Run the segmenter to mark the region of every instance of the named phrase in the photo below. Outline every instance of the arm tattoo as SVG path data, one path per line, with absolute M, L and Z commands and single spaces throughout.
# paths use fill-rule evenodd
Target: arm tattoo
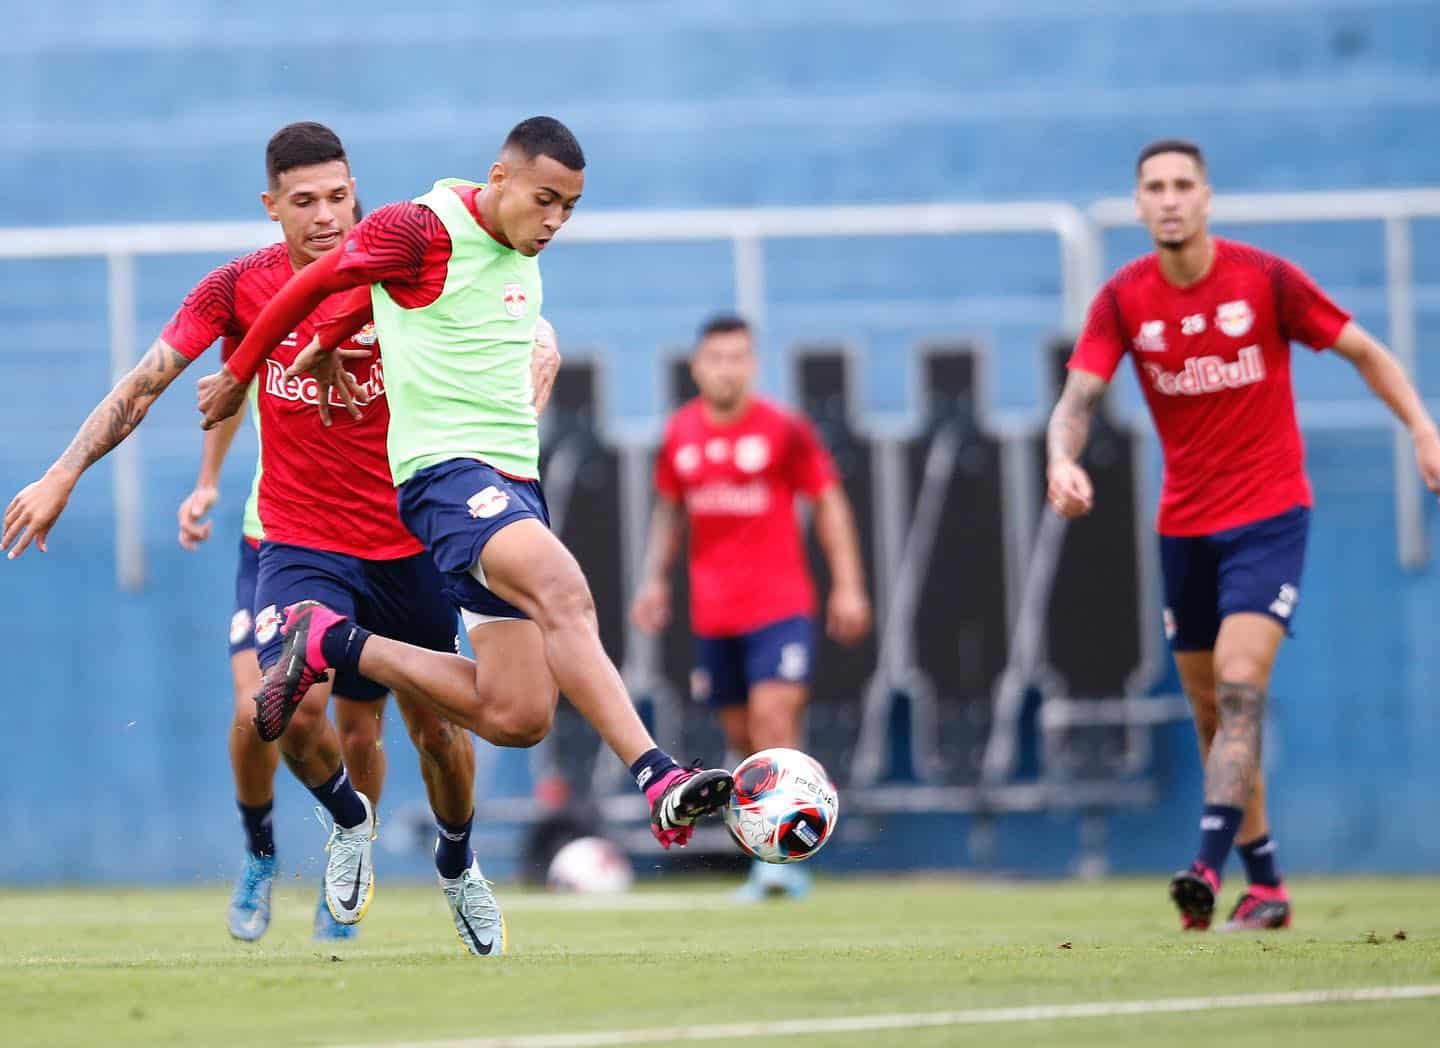
M 1072 371 L 1051 416 L 1047 429 L 1047 453 L 1049 461 L 1064 460 L 1078 460 L 1086 445 L 1093 416 L 1107 385 L 1102 379 L 1084 372 Z
M 1207 803 L 1244 808 L 1250 797 L 1260 764 L 1263 722 L 1266 702 L 1265 691 L 1251 685 L 1222 681 L 1216 686 L 1220 718 L 1205 770 L 1205 799 Z
M 190 359 L 158 340 L 134 368 L 121 380 L 92 412 L 60 458 L 61 465 L 78 475 L 122 442 L 143 419 L 150 405 L 188 364 Z

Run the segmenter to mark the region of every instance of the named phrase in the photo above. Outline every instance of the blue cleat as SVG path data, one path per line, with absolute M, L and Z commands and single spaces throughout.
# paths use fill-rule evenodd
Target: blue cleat
M 228 906 L 226 915 L 229 932 L 234 939 L 247 942 L 258 940 L 267 930 L 271 914 L 271 897 L 276 868 L 275 856 L 257 856 L 247 853 L 245 862 Z
M 751 903 L 773 898 L 801 899 L 807 895 L 811 888 L 811 877 L 808 871 L 795 864 L 769 864 L 757 860 L 752 866 L 751 872 L 745 883 L 732 895 L 736 901 Z
M 356 938 L 359 932 L 358 926 L 342 924 L 334 919 L 327 904 L 323 884 L 322 884 L 313 922 L 313 939 L 317 941 L 331 941 L 350 940 Z

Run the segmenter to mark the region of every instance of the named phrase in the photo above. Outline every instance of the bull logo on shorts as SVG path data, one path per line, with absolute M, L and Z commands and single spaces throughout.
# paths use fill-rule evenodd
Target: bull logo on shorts
M 503 304 L 506 314 L 513 318 L 520 318 L 526 313 L 528 302 L 525 290 L 521 284 L 512 282 L 504 285 L 502 297 Z
M 491 518 L 502 512 L 509 504 L 509 495 L 495 486 L 491 485 L 471 496 L 467 501 L 467 506 L 472 517 L 479 519 L 486 519 Z
M 250 612 L 243 608 L 235 611 L 230 624 L 229 640 L 232 645 L 239 644 L 245 641 L 252 629 L 252 621 Z
M 258 644 L 263 645 L 273 640 L 281 624 L 281 616 L 276 605 L 271 604 L 259 612 L 255 619 L 255 638 Z
M 799 643 L 791 643 L 783 645 L 780 652 L 780 660 L 778 670 L 779 676 L 783 679 L 795 681 L 803 679 L 807 675 L 809 658 L 806 645 Z

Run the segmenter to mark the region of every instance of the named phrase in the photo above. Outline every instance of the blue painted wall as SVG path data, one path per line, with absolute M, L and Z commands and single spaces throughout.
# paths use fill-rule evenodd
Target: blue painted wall
M 1203 141 L 1222 191 L 1439 185 L 1440 8 L 1431 3 L 1268 0 L 1142 4 L 973 3 L 800 0 L 786 5 L 534 2 L 508 20 L 468 3 L 428 4 L 428 18 L 365 2 L 319 14 L 270 0 L 68 5 L 65 12 L 2 2 L 0 226 L 257 218 L 264 139 L 291 119 L 323 119 L 343 134 L 368 205 L 414 195 L 439 175 L 480 173 L 509 125 L 532 112 L 555 112 L 576 128 L 590 156 L 585 208 L 605 209 L 1061 198 L 1079 203 L 1128 190 L 1132 154 L 1152 136 L 1183 133 Z M 199 449 L 187 379 L 158 406 L 143 428 L 147 587 L 132 595 L 114 586 L 108 465 L 101 463 L 81 485 L 47 555 L 0 566 L 0 622 L 7 682 L 0 760 L 0 880 L 210 879 L 228 873 L 238 850 L 223 743 L 230 699 L 223 652 L 238 511 L 254 450 L 243 444 L 230 465 L 216 540 L 193 556 L 174 545 L 174 508 L 189 488 Z M 1298 638 L 1281 655 L 1270 738 L 1273 812 L 1288 864 L 1304 869 L 1440 869 L 1440 820 L 1435 820 L 1440 652 L 1429 639 L 1440 610 L 1435 570 L 1408 575 L 1396 567 L 1389 435 L 1362 428 L 1309 434 L 1318 506 Z M 1054 245 L 1042 237 L 771 245 L 766 381 L 783 393 L 784 349 L 802 340 L 841 338 L 860 352 L 869 409 L 906 407 L 905 355 L 926 337 L 970 334 L 990 347 L 995 405 L 1041 417 L 1039 346 L 1055 329 L 1058 284 Z M 107 384 L 104 268 L 88 261 L 0 263 L 0 492 L 7 497 L 49 463 Z M 727 250 L 713 246 L 619 247 L 562 244 L 547 256 L 547 307 L 569 349 L 600 352 L 615 374 L 645 378 L 611 383 L 613 413 L 629 420 L 656 412 L 656 358 L 687 340 L 699 315 L 733 298 Z M 1349 225 L 1228 230 L 1295 257 L 1375 330 L 1386 331 L 1379 228 Z M 1198 784 L 1187 735 L 1164 732 L 1161 807 L 1113 820 L 1109 853 L 1118 868 L 1167 868 L 1188 851 Z M 1415 226 L 1425 393 L 1440 398 L 1440 221 Z M 188 256 L 139 263 L 139 319 L 147 340 L 216 257 Z M 309 798 L 281 776 L 279 834 L 288 865 L 313 872 L 321 834 L 308 817 Z M 1052 840 L 1056 847 L 1001 850 L 1006 865 L 1065 869 L 1075 836 L 1066 819 L 1027 820 L 1009 841 Z M 1361 402 L 1364 389 L 1339 361 L 1307 358 L 1296 369 L 1304 398 Z M 420 795 L 407 744 L 393 734 L 389 810 L 412 808 Z M 1143 249 L 1136 235 L 1117 232 L 1107 243 L 1111 263 Z M 505 755 L 495 788 L 517 788 L 523 760 Z M 392 868 L 423 872 L 424 861 L 395 855 Z M 503 834 L 487 844 L 502 855 L 514 840 Z

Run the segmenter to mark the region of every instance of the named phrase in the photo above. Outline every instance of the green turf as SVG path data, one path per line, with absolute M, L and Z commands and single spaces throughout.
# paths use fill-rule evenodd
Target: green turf
M 438 888 L 381 883 L 359 941 L 325 948 L 310 941 L 311 888 L 281 893 L 270 932 L 260 944 L 235 944 L 224 935 L 222 888 L 169 891 L 0 891 L 0 1043 L 7 1045 L 322 1045 L 943 1010 L 1009 1005 L 1440 983 L 1440 881 L 1414 879 L 1297 881 L 1297 928 L 1283 934 L 1180 935 L 1159 880 L 1017 885 L 932 878 L 822 882 L 809 902 L 737 908 L 726 904 L 723 886 L 687 881 L 626 896 L 623 908 L 577 909 L 545 897 L 502 888 L 508 907 L 512 954 L 501 961 L 468 958 L 458 947 Z M 1432 1043 L 1440 1024 L 1440 999 L 936 1029 L 804 1038 L 805 1044 L 1075 1044 L 1380 1045 Z

